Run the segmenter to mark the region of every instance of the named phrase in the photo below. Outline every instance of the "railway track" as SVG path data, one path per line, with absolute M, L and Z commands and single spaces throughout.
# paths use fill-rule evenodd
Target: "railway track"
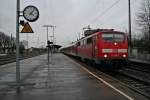
M 119 70 L 118 69 L 118 73 L 120 73 L 133 78 L 144 82 L 147 83 L 149 83 L 150 85 L 150 73 L 148 71 L 138 70 L 140 69 L 127 68 L 123 68 Z
M 118 71 L 110 74 L 110 73 L 108 74 L 118 80 L 124 85 L 137 92 L 149 98 L 150 98 L 150 84 L 147 79 L 143 79 L 138 77 L 134 74 L 135 75 L 131 74 L 126 73 L 128 72 L 123 72 L 123 69 L 122 71 Z
M 134 90 L 139 93 L 149 98 L 150 98 L 150 67 L 146 65 L 141 65 L 134 63 L 128 63 L 130 64 L 117 71 L 114 72 L 116 73 L 110 74 L 110 75 L 114 77 L 124 83 L 125 83 L 125 85 L 133 90 Z
M 16 56 L 14 55 L 10 55 L 8 56 L 1 56 L 0 59 L 0 65 L 2 65 L 14 62 L 16 61 Z M 20 58 L 20 60 L 30 58 L 36 56 L 41 54 L 29 54 L 27 55 L 26 53 L 25 55 L 21 55 Z
M 144 96 L 147 96 L 145 97 L 150 98 L 150 75 L 149 71 L 147 71 L 137 68 L 130 67 L 128 66 L 127 68 L 123 68 L 117 71 L 110 72 L 102 71 L 103 72 L 116 79 L 119 80 L 120 83 L 133 90 Z
M 108 74 L 108 78 L 109 77 L 120 82 L 121 84 L 125 86 L 142 95 L 148 98 L 150 98 L 150 72 L 148 70 L 144 70 L 140 69 L 143 67 L 138 68 L 136 64 L 135 66 L 131 65 L 131 64 L 126 67 L 123 67 L 122 69 L 115 71 L 109 71 L 109 72 L 98 67 L 92 66 L 94 65 L 90 65 L 86 63 L 73 58 L 75 60 L 80 63 L 80 64 L 84 66 L 90 70 L 93 70 L 93 67 L 94 67 L 94 70 L 95 70 L 97 71 L 92 71 L 93 72 L 97 74 L 100 72 L 104 73 L 105 75 L 106 73 L 106 77 Z
M 149 64 L 145 64 L 133 62 L 129 62 L 127 67 L 130 67 L 128 68 L 133 69 L 145 72 L 150 73 L 150 65 Z
M 123 67 L 120 69 L 109 73 L 109 72 L 101 70 L 99 71 L 103 71 L 105 73 L 118 80 L 124 85 L 129 88 L 149 98 L 150 98 L 150 71 L 148 66 L 140 65 L 135 65 L 130 63 L 130 64 L 124 67 Z
M 1 58 L 0 59 L 0 65 L 2 65 L 13 62 L 15 61 L 15 57 L 13 56 L 9 56 Z

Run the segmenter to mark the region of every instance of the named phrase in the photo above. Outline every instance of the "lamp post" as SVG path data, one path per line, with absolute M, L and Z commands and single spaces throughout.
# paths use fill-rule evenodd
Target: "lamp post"
M 20 67 L 19 54 L 19 24 L 20 10 L 20 0 L 17 0 L 16 5 L 17 5 L 16 10 L 16 77 L 17 89 L 17 93 L 21 92 L 20 91 L 20 85 L 19 87 L 20 81 Z
M 52 25 L 49 26 L 52 28 L 52 34 L 51 38 L 52 36 L 52 43 L 53 41 L 52 49 L 54 53 L 54 49 L 55 39 L 55 34 L 54 33 L 56 26 Z
M 129 22 L 129 52 L 131 56 L 132 52 L 132 43 L 131 30 L 131 7 L 130 0 L 128 0 L 128 5 L 129 9 L 128 7 L 129 12 L 128 10 L 129 16 L 128 15 Z
M 51 25 L 43 25 L 44 28 L 45 26 L 47 33 L 47 49 L 48 57 L 47 55 L 48 62 L 48 66 L 49 64 L 49 53 L 48 40 L 48 30 L 50 26 L 51 28 Z
M 19 48 L 20 44 L 19 43 L 19 33 L 20 33 L 19 31 L 20 25 L 23 25 L 24 21 L 20 21 L 20 17 L 24 17 L 27 21 L 32 22 L 36 21 L 39 17 L 39 13 L 38 9 L 34 6 L 30 6 L 32 5 L 26 7 L 23 11 L 20 11 L 20 0 L 17 0 L 16 3 L 16 79 L 17 93 L 21 92 L 20 91 L 20 64 L 19 51 L 20 53 Z M 34 31 L 25 30 L 27 31 L 20 31 L 23 33 L 31 33 Z M 25 25 L 24 26 L 25 28 Z

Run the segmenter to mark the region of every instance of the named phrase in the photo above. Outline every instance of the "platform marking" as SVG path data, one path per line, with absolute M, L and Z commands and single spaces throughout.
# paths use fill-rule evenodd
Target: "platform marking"
M 96 78 L 102 82 L 116 91 L 125 97 L 130 100 L 134 100 L 135 99 L 131 97 L 126 94 L 120 90 L 110 84 L 101 78 L 97 76 L 91 72 L 87 69 L 83 67 L 80 67 L 83 69 Z

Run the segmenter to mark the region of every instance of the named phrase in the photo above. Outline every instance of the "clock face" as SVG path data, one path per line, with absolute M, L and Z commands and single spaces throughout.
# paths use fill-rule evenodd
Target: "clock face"
M 39 13 L 38 9 L 34 6 L 28 6 L 24 9 L 23 14 L 24 18 L 29 21 L 32 22 L 36 21 L 39 17 Z

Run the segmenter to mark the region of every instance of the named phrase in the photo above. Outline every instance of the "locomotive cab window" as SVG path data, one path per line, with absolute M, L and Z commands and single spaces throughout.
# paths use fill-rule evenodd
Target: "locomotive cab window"
M 125 38 L 124 34 L 118 33 L 103 33 L 102 36 L 103 41 L 108 42 L 115 42 L 113 41 L 119 42 L 123 42 Z
M 77 46 L 80 46 L 80 42 L 77 42 Z
M 114 41 L 120 42 L 124 41 L 125 37 L 124 38 L 124 34 L 114 34 Z
M 103 33 L 102 36 L 103 41 L 107 41 L 112 42 L 113 40 L 113 34 L 111 34 Z
M 92 38 L 88 38 L 87 40 L 87 44 L 91 44 L 92 42 Z

